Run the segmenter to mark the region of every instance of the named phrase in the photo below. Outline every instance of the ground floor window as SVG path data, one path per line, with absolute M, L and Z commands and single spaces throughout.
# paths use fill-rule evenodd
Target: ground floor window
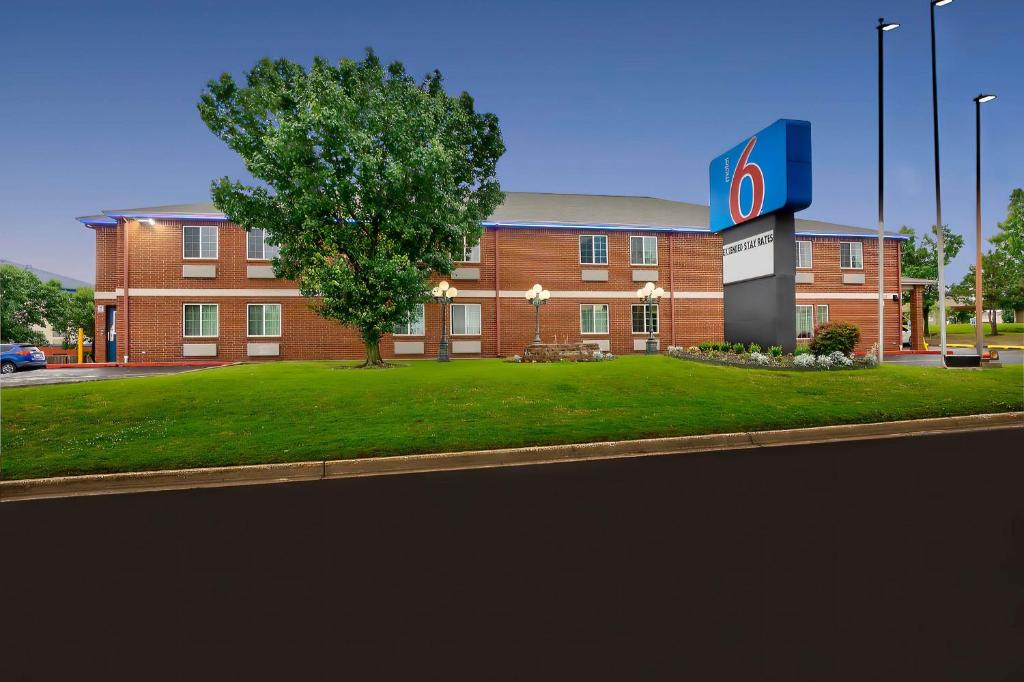
M 580 304 L 580 329 L 582 334 L 607 334 L 609 331 L 609 306 L 606 304 Z
M 184 325 L 184 337 L 218 337 L 218 304 L 184 304 L 183 309 Z
M 796 305 L 796 325 L 797 339 L 808 339 L 812 337 L 814 324 L 813 319 L 813 305 Z
M 653 330 L 654 333 L 658 333 L 659 329 L 658 305 L 634 304 L 632 307 L 632 329 L 633 333 L 649 333 Z
M 481 306 L 478 304 L 451 304 L 451 331 L 452 335 L 481 335 Z
M 820 326 L 827 323 L 829 320 L 829 307 L 826 303 L 821 305 L 817 305 L 816 312 L 816 326 Z
M 425 334 L 424 313 L 424 304 L 418 304 L 414 309 L 408 320 L 395 325 L 393 331 L 393 335 L 408 336 L 422 336 Z
M 249 304 L 247 308 L 248 336 L 281 336 L 281 304 Z

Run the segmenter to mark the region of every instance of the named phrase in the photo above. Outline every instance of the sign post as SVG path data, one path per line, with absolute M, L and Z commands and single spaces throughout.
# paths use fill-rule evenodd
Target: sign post
M 775 345 L 781 346 L 784 352 L 793 352 L 796 344 L 795 277 L 795 213 L 811 204 L 811 143 L 809 122 L 781 119 L 712 160 L 709 169 L 710 191 L 710 230 L 723 233 L 723 296 L 726 341 L 747 343 L 755 342 L 765 348 Z

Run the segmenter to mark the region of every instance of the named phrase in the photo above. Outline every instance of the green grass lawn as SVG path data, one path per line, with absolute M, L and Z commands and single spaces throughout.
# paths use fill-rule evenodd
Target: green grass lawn
M 1024 345 L 1024 323 L 1015 323 L 997 324 L 999 334 L 994 337 L 991 333 L 991 325 L 985 323 L 983 327 L 985 344 L 1006 345 Z M 962 343 L 975 344 L 975 326 L 970 324 L 949 324 L 947 328 L 947 343 Z M 927 337 L 929 345 L 937 345 L 939 341 L 938 330 L 933 327 L 931 335 Z
M 440 363 L 423 361 L 388 370 L 338 369 L 340 362 L 282 362 L 240 365 L 167 376 L 3 390 L 1 477 L 9 479 L 72 474 L 343 458 L 794 427 L 1015 410 L 1022 409 L 1023 376 L 1021 366 L 981 371 L 951 371 L 938 368 L 889 366 L 876 370 L 813 372 L 758 370 L 715 366 L 663 357 L 628 356 L 607 363 L 522 365 L 493 360 Z

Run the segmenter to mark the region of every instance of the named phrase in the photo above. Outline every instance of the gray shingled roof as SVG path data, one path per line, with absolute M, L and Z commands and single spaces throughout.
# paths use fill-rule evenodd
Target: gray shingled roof
M 522 192 L 506 192 L 506 199 L 489 218 L 487 222 L 501 224 L 544 223 L 587 226 L 640 226 L 670 228 L 707 228 L 709 208 L 705 205 L 650 197 Z M 209 202 L 106 210 L 102 212 L 107 216 L 122 216 L 155 217 L 181 215 L 223 218 L 223 214 Z M 839 234 L 872 236 L 878 233 L 871 229 L 797 218 L 797 231 L 803 233 Z M 89 222 L 84 216 L 80 222 Z M 889 236 L 899 236 L 889 231 Z
M 0 264 L 12 265 L 33 274 L 43 282 L 46 282 L 52 279 L 57 279 L 60 283 L 62 288 L 73 291 L 85 287 L 93 287 L 92 283 L 87 282 L 74 278 L 55 273 L 28 265 L 21 264 L 4 259 L 0 259 Z

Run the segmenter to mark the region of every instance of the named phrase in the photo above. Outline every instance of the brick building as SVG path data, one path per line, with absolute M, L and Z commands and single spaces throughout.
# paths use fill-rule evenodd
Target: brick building
M 534 312 L 522 293 L 539 282 L 553 294 L 541 312 L 543 341 L 592 341 L 617 354 L 642 351 L 648 323 L 634 291 L 650 280 L 672 293 L 659 303 L 653 326 L 662 347 L 724 339 L 721 238 L 709 232 L 707 206 L 652 198 L 511 192 L 487 222 L 479 245 L 469 245 L 448 280 L 460 290 L 448 323 L 453 357 L 510 356 L 521 352 L 534 336 Z M 96 360 L 141 361 L 361 358 L 364 350 L 357 331 L 316 316 L 294 282 L 274 278 L 271 263 L 274 250 L 257 231 L 249 232 L 230 222 L 209 203 L 105 211 L 77 219 L 96 233 Z M 815 324 L 827 319 L 852 321 L 861 327 L 863 352 L 877 337 L 877 236 L 873 230 L 797 219 L 797 337 L 810 337 Z M 420 316 L 381 341 L 384 357 L 436 357 L 441 321 L 438 305 L 427 302 Z M 901 236 L 888 235 L 885 252 L 887 350 L 899 349 L 901 325 L 899 272 Z

